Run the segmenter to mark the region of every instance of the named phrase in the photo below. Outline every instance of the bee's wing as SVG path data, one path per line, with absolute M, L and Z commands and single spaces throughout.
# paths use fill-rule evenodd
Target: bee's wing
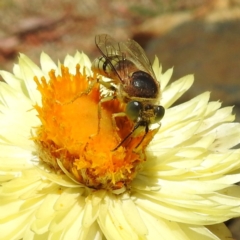
M 106 34 L 100 34 L 102 35 L 97 35 L 95 39 L 96 45 L 105 58 L 106 58 L 111 65 L 113 71 L 118 75 L 119 79 L 123 82 L 128 80 L 129 72 L 128 74 L 127 60 L 129 60 L 140 70 L 144 71 L 148 73 L 155 79 L 156 79 L 155 75 L 152 69 L 151 64 L 144 51 L 138 43 L 133 40 L 129 40 L 122 42 L 116 42 L 113 38 Z M 121 62 L 117 70 L 114 66 L 114 62 L 116 63 L 117 61 Z
M 155 79 L 156 79 L 156 77 L 152 68 L 152 66 L 150 62 L 143 49 L 136 41 L 130 39 L 124 42 L 124 43 L 126 47 L 124 48 L 128 49 L 128 53 L 127 55 L 131 57 L 131 59 L 140 69 L 148 73 Z
M 113 39 L 113 38 L 106 34 L 100 34 L 102 35 L 98 35 L 95 37 L 95 41 L 96 45 L 102 54 L 106 59 L 111 67 L 111 69 L 122 83 L 127 83 L 129 74 L 128 70 L 127 61 L 127 57 L 128 49 L 124 43 L 125 42 L 118 42 Z M 118 63 L 122 63 L 121 64 L 116 64 Z M 115 80 L 117 79 L 112 79 Z
M 106 34 L 100 34 L 102 35 L 98 35 L 95 37 L 95 41 L 96 45 L 102 54 L 108 59 L 108 58 L 113 56 L 117 56 L 121 57 L 123 51 L 120 46 L 122 44 L 120 44 L 113 39 L 113 38 Z

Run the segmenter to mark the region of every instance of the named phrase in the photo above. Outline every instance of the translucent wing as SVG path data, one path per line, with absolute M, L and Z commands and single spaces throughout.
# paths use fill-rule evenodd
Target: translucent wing
M 130 39 L 126 41 L 122 44 L 125 44 L 125 48 L 129 51 L 127 51 L 129 56 L 131 56 L 131 60 L 142 70 L 148 73 L 155 79 L 156 79 L 155 75 L 152 68 L 151 64 L 142 47 L 135 41 L 131 39 Z
M 96 45 L 104 56 L 107 58 L 114 56 L 116 56 L 116 55 L 121 57 L 122 56 L 122 52 L 124 52 L 124 48 L 119 45 L 123 45 L 120 43 L 116 42 L 113 38 L 106 34 L 100 34 L 102 35 L 97 35 L 95 39 Z
M 126 53 L 124 45 L 121 42 L 117 42 L 107 34 L 103 34 L 101 35 L 97 35 L 95 39 L 96 45 L 102 54 L 106 59 L 108 66 L 111 66 L 111 70 L 109 73 L 109 77 L 113 79 L 114 80 L 119 80 L 124 83 L 128 81 L 128 77 L 129 73 L 128 70 L 128 66 L 126 57 Z M 117 76 L 117 79 L 114 78 L 114 75 Z M 116 74 L 112 75 L 111 72 Z
M 155 75 L 152 69 L 151 64 L 144 51 L 140 45 L 136 42 L 133 40 L 129 40 L 122 42 L 118 42 L 113 39 L 113 38 L 106 34 L 100 34 L 102 35 L 97 35 L 95 39 L 96 45 L 100 51 L 106 58 L 112 66 L 112 70 L 114 70 L 121 80 L 126 81 L 129 75 L 128 72 L 128 62 L 126 61 L 131 61 L 136 67 L 139 70 L 141 70 L 150 74 L 153 78 L 154 79 L 156 79 Z M 114 66 L 113 61 L 116 62 L 121 62 L 120 69 L 115 69 Z M 125 73 L 120 76 L 119 72 L 123 73 Z

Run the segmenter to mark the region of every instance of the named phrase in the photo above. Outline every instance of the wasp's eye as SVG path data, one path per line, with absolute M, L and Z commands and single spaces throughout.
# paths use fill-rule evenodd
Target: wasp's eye
M 131 120 L 136 121 L 137 121 L 138 116 L 139 118 L 140 113 L 142 110 L 142 104 L 139 102 L 135 101 L 131 101 L 127 104 L 126 109 L 126 114 Z
M 154 111 L 155 115 L 154 122 L 155 123 L 159 122 L 163 117 L 165 113 L 165 111 L 164 107 L 160 106 L 154 106 Z

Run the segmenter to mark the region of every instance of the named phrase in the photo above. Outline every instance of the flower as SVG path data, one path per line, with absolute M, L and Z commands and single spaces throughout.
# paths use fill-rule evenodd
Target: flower
M 40 59 L 41 69 L 22 53 L 19 58 L 19 64 L 15 65 L 12 74 L 5 71 L 0 72 L 6 83 L 1 82 L 0 115 L 0 179 L 1 183 L 0 194 L 0 225 L 1 239 L 163 239 L 231 239 L 231 234 L 222 222 L 240 215 L 240 187 L 234 184 L 240 181 L 240 150 L 232 148 L 240 142 L 240 123 L 234 123 L 231 107 L 221 108 L 221 102 L 209 102 L 209 92 L 204 93 L 182 104 L 172 106 L 175 101 L 190 88 L 193 82 L 191 74 L 168 85 L 172 72 L 172 68 L 162 73 L 157 57 L 154 62 L 153 67 L 162 91 L 161 104 L 167 109 L 160 128 L 153 128 L 139 148 L 135 148 L 142 138 L 141 133 L 136 133 L 131 140 L 119 147 L 116 151 L 111 151 L 133 126 L 131 121 L 123 117 L 116 118 L 115 125 L 112 119 L 113 113 L 123 111 L 123 106 L 116 100 L 110 100 L 98 106 L 104 94 L 97 77 L 91 70 L 91 62 L 85 54 L 81 53 L 66 57 L 63 64 L 56 65 L 44 52 Z

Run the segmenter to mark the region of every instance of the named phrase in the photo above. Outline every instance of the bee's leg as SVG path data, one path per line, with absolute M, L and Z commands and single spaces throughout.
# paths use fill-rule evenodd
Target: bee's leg
M 106 82 L 104 81 L 100 78 L 99 77 L 98 81 L 101 85 L 108 89 L 111 89 L 111 82 Z
M 102 98 L 98 103 L 98 129 L 97 134 L 99 134 L 100 130 L 101 113 L 101 107 L 102 103 L 109 101 L 110 101 L 116 98 L 116 96 L 112 95 L 114 96 L 110 96 Z
M 145 132 L 142 138 L 135 148 L 138 148 L 141 144 L 145 138 L 149 130 L 148 122 L 147 124 L 146 122 L 145 128 Z
M 98 83 L 98 80 L 92 80 L 94 81 L 90 81 L 88 88 L 84 91 L 80 93 L 75 96 L 69 101 L 63 103 L 57 100 L 55 101 L 58 103 L 62 105 L 66 105 L 72 103 L 82 96 L 84 95 L 88 95 L 91 91 L 96 83 Z
M 98 78 L 97 82 L 98 80 L 98 84 L 99 83 L 107 89 L 110 90 L 114 91 L 117 89 L 111 84 L 114 82 L 110 81 L 107 81 L 109 82 L 104 81 L 100 78 Z
M 126 113 L 124 112 L 118 112 L 120 113 L 116 113 L 112 114 L 112 124 L 114 129 L 119 130 L 119 128 L 117 126 L 115 118 L 118 117 L 125 117 L 126 115 Z
M 137 122 L 133 129 L 132 129 L 128 135 L 124 137 L 124 139 L 111 151 L 115 151 L 128 139 L 135 131 L 136 130 L 140 127 L 138 126 L 141 126 L 141 122 Z M 143 139 L 142 139 L 138 145 L 137 144 L 137 148 L 141 143 Z M 146 134 L 143 136 L 144 138 L 147 133 L 144 133 Z M 148 125 L 147 128 L 148 130 Z

